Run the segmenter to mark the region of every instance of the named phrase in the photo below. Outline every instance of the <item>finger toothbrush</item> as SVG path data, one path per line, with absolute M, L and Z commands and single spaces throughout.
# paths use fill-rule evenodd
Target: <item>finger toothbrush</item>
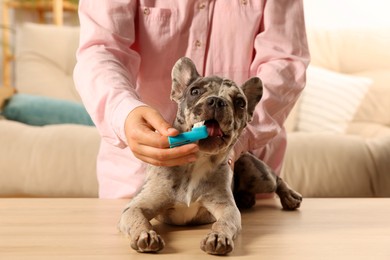
M 208 137 L 208 133 L 207 128 L 204 124 L 205 121 L 202 121 L 195 124 L 194 125 L 191 131 L 182 133 L 175 136 L 172 136 L 168 137 L 170 148 L 172 148 L 195 142 L 199 140 L 204 139 Z

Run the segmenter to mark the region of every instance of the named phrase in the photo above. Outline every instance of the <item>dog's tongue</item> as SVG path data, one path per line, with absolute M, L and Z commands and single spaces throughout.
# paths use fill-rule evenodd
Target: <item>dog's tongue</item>
M 223 133 L 217 121 L 207 121 L 206 123 L 205 121 L 206 128 L 207 126 L 208 135 L 212 137 L 222 137 L 223 135 Z

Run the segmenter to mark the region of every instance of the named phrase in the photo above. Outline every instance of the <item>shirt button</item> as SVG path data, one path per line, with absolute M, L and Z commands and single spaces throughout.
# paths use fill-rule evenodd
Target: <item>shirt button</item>
M 199 4 L 198 7 L 200 9 L 204 9 L 206 6 L 207 5 L 203 2 Z
M 241 1 L 243 5 L 245 5 L 249 2 L 247 0 L 243 0 Z
M 201 43 L 198 39 L 195 43 L 195 46 L 199 48 L 200 46 L 201 48 Z
M 145 15 L 149 15 L 150 13 L 150 9 L 146 7 L 147 8 L 144 8 L 143 12 Z

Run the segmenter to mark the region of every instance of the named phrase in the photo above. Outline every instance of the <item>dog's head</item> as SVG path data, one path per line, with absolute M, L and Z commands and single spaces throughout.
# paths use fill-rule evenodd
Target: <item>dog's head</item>
M 172 82 L 171 99 L 175 101 L 178 105 L 178 111 L 175 123 L 175 127 L 182 131 L 190 131 L 195 123 L 205 121 L 209 135 L 207 139 L 200 140 L 198 144 L 201 151 L 208 153 L 215 154 L 219 153 L 231 148 L 248 122 L 251 120 L 255 107 L 260 100 L 262 96 L 263 89 L 261 80 L 256 77 L 250 79 L 240 87 L 230 80 L 217 77 L 201 77 L 192 61 L 188 58 L 183 57 L 177 61 L 172 71 Z

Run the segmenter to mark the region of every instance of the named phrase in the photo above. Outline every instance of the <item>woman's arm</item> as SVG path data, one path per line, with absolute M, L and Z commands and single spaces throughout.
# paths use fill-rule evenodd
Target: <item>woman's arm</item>
M 264 87 L 262 99 L 256 108 L 253 119 L 246 129 L 240 141 L 239 147 L 236 150 L 236 154 L 241 152 L 254 150 L 262 148 L 283 130 L 283 124 L 303 89 L 305 84 L 305 72 L 310 59 L 305 30 L 303 7 L 302 0 L 280 0 L 276 1 L 266 1 L 262 20 L 260 33 L 256 36 L 254 45 L 255 55 L 251 67 L 251 75 L 259 77 L 263 82 Z
M 135 41 L 135 26 L 134 22 L 137 6 L 135 1 L 127 1 L 93 0 L 82 0 L 79 4 L 80 32 L 80 42 L 77 54 L 77 64 L 74 71 L 74 78 L 77 89 L 84 103 L 94 122 L 105 141 L 120 147 L 125 147 L 127 142 L 124 130 L 125 121 L 128 114 L 135 108 L 145 104 L 141 102 L 135 90 L 140 61 L 140 56 L 131 47 Z

